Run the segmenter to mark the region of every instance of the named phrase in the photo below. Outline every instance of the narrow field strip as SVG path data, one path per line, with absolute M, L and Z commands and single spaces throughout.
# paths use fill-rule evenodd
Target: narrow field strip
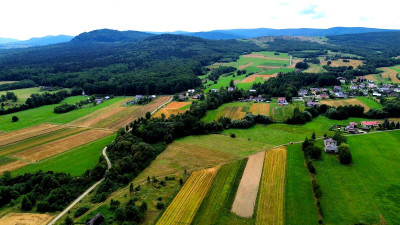
M 64 128 L 61 126 L 56 125 L 52 124 L 46 124 L 48 123 L 44 124 L 43 124 L 14 131 L 0 134 L 0 146 L 3 146 L 17 142 L 33 137 L 55 131 L 56 130 Z
M 284 201 L 285 189 L 286 163 L 287 155 L 286 147 L 279 147 L 268 151 L 265 154 L 265 158 L 262 177 L 256 217 L 256 225 L 284 225 L 284 207 L 285 199 Z
M 3 165 L 0 165 L 0 174 L 2 174 L 6 171 L 10 171 L 15 170 L 29 164 L 30 163 L 24 162 L 26 161 L 16 160 L 18 161 L 14 161 Z
M 320 104 L 325 104 L 327 105 L 336 107 L 341 106 L 355 105 L 359 105 L 363 107 L 364 107 L 364 111 L 367 111 L 371 108 L 359 100 L 355 98 L 351 98 L 353 99 L 334 100 L 325 100 L 319 101 L 322 103 Z
M 231 211 L 237 215 L 243 217 L 247 218 L 251 218 L 253 215 L 257 196 L 262 172 L 263 164 L 264 160 L 265 152 L 260 152 L 249 157 L 248 161 L 241 180 L 233 203 Z
M 253 54 L 243 55 L 243 57 L 248 58 L 254 58 L 269 59 L 274 60 L 287 61 L 290 59 L 283 58 L 267 57 L 262 54 L 260 54 L 256 53 L 258 54 Z
M 243 112 L 243 107 L 239 106 L 226 106 L 218 115 L 216 118 L 217 119 L 222 116 L 225 117 L 233 119 L 241 119 L 245 116 L 246 112 Z
M 244 65 L 239 66 L 238 69 L 241 70 L 242 70 L 254 64 L 255 63 L 249 62 L 251 63 L 248 63 Z
M 384 71 L 382 74 L 382 76 L 386 78 L 390 78 L 390 80 L 396 83 L 400 83 L 400 81 L 397 77 L 398 72 L 392 69 L 386 67 L 382 68 L 378 68 Z
M 179 113 L 185 113 L 190 108 L 184 109 L 180 109 L 191 104 L 191 102 L 172 102 L 168 104 L 163 108 L 157 111 L 153 116 L 153 117 L 157 117 L 161 118 L 161 115 L 164 114 L 166 118 L 169 118 L 170 115 L 176 115 Z
M 30 213 L 8 213 L 8 214 L 1 218 L 0 220 L 0 224 L 5 225 L 44 225 L 48 223 L 53 217 L 54 216 L 48 214 Z
M 86 129 L 84 128 L 70 128 L 64 127 L 64 128 L 35 137 L 30 138 L 26 140 L 22 140 L 22 141 L 5 146 L 0 149 L 0 156 L 4 156 L 10 154 L 30 148 L 49 142 L 65 137 L 78 133 L 82 132 Z
M 250 112 L 255 115 L 257 115 L 257 114 L 269 116 L 270 114 L 270 104 L 268 103 L 255 103 L 257 104 L 252 104 L 250 108 Z
M 79 146 L 96 140 L 111 134 L 114 131 L 96 130 L 90 130 L 80 133 L 41 145 L 19 152 L 12 155 L 13 157 L 34 162 L 38 161 L 74 148 Z
M 199 207 L 211 186 L 218 172 L 219 167 L 214 167 L 216 168 L 212 168 L 193 172 L 182 188 L 161 217 L 156 224 L 160 225 L 181 224 L 190 224 L 192 221 Z
M 260 77 L 264 80 L 267 80 L 271 78 L 272 77 L 277 77 L 278 73 L 273 73 L 275 74 L 269 75 L 255 74 L 248 77 L 247 77 L 240 82 L 243 83 L 250 83 L 254 82 L 256 78 Z

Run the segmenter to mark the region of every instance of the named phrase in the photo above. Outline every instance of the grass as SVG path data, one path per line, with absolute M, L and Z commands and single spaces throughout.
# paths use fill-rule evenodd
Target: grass
M 211 187 L 215 177 L 220 167 L 205 170 L 197 171 L 192 174 L 187 181 L 180 191 L 168 207 L 156 224 L 189 224 L 191 223 L 200 205 L 208 191 Z
M 37 108 L 27 110 L 6 115 L 0 116 L 0 130 L 5 131 L 11 131 L 45 123 L 52 123 L 65 124 L 97 110 L 105 107 L 113 103 L 120 101 L 123 97 L 117 97 L 96 106 L 87 105 L 87 106 L 81 109 L 71 111 L 67 113 L 59 114 L 54 113 L 54 107 L 60 104 L 41 106 Z M 87 99 L 87 97 L 81 96 L 76 96 L 72 97 L 69 97 L 59 104 L 66 103 L 72 104 L 77 102 L 81 100 Z M 14 115 L 19 118 L 19 122 L 12 122 L 11 119 Z
M 279 106 L 276 98 L 272 99 L 272 100 L 270 104 L 270 108 L 271 112 L 270 114 L 274 121 L 277 122 L 283 122 L 285 121 L 293 115 L 293 111 L 296 107 L 300 109 L 300 111 L 304 111 L 305 107 L 304 103 L 300 102 L 294 102 L 289 104 L 285 106 Z
M 298 225 L 307 224 L 318 224 L 318 219 L 316 205 L 315 206 L 313 195 L 311 190 L 310 179 L 308 172 L 305 166 L 303 154 L 299 146 L 301 146 L 297 144 L 287 146 L 287 159 L 286 176 L 285 199 L 285 224 L 291 225 L 300 224 Z
M 19 89 L 4 91 L 0 91 L 0 96 L 6 94 L 6 92 L 14 92 L 14 93 L 18 98 L 18 102 L 23 103 L 25 103 L 25 100 L 29 98 L 31 94 L 36 93 L 45 93 L 39 91 L 39 87 L 32 87 L 34 88 L 29 88 Z M 49 92 L 52 93 L 54 92 Z
M 328 72 L 320 65 L 314 64 L 310 64 L 310 67 L 308 69 L 303 71 L 303 72 L 310 73 L 321 73 Z
M 228 106 L 237 107 L 243 107 L 244 112 L 248 112 L 250 108 L 251 104 L 252 103 L 246 102 L 230 102 L 232 103 L 227 103 L 220 106 L 216 109 L 207 111 L 206 114 L 201 120 L 205 122 L 210 122 L 214 120 L 218 119 L 218 115 Z
M 68 151 L 62 154 L 51 157 L 36 163 L 31 164 L 11 172 L 15 175 L 21 175 L 25 173 L 33 173 L 40 170 L 47 171 L 62 172 L 69 173 L 73 176 L 77 176 L 81 175 L 89 168 L 93 168 L 98 161 L 99 157 L 102 152 L 103 148 L 113 141 L 117 135 L 111 135 L 104 138 L 82 146 L 76 148 Z
M 399 165 L 400 161 L 400 152 L 397 150 L 400 143 L 400 131 L 384 132 L 348 137 L 348 142 L 353 158 L 353 164 L 348 166 L 341 165 L 338 161 L 336 156 L 332 155 L 323 154 L 323 159 L 315 162 L 317 173 L 316 177 L 321 187 L 323 195 L 321 202 L 322 209 L 324 213 L 324 221 L 328 224 L 351 224 L 362 222 L 369 224 L 376 224 L 384 220 L 389 224 L 396 224 L 400 219 L 400 198 L 398 192 L 400 185 L 400 181 L 396 178 L 400 171 Z
M 382 108 L 382 105 L 377 101 L 370 97 L 357 97 L 358 101 L 359 100 L 370 108 Z
M 240 167 L 244 160 L 240 160 L 233 163 L 227 164 L 221 167 L 216 177 L 212 187 L 208 194 L 201 205 L 194 219 L 192 224 L 218 224 L 224 207 L 225 207 L 229 194 L 232 190 L 232 186 L 238 173 Z
M 256 220 L 255 224 L 259 225 L 262 224 L 272 224 L 283 225 L 284 221 L 285 177 L 287 157 L 286 151 L 286 147 L 279 147 L 266 152 L 265 155 L 263 170 L 260 186 L 258 200 L 258 204 L 256 213 Z

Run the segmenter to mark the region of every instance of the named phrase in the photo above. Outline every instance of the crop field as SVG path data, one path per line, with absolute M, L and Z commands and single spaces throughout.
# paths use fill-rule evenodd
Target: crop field
M 211 189 L 202 203 L 193 221 L 193 224 L 218 224 L 223 210 L 226 207 L 229 194 L 236 190 L 232 190 L 233 185 L 236 177 L 242 174 L 238 174 L 240 167 L 246 164 L 246 160 L 240 160 L 235 162 L 228 164 L 222 166 L 217 175 Z
M 259 194 L 256 218 L 256 224 L 277 225 L 284 225 L 284 208 L 285 190 L 286 164 L 287 160 L 286 147 L 279 147 L 274 149 L 273 149 L 266 152 L 265 155 L 264 165 L 262 174 L 261 183 Z
M 250 156 L 247 163 L 235 197 L 232 207 L 231 211 L 240 217 L 251 218 L 253 215 L 261 177 L 263 166 L 265 152 L 260 152 L 256 154 L 251 156 Z
M 52 132 L 63 128 L 63 127 L 51 124 L 42 124 L 40 125 L 31 127 L 11 132 L 4 133 L 0 134 L 0 146 L 2 146 L 21 141 L 25 139 Z
M 46 171 L 63 172 L 71 174 L 73 176 L 79 176 L 83 174 L 87 170 L 85 169 L 93 168 L 98 161 L 99 157 L 102 152 L 103 148 L 109 144 L 114 140 L 116 135 L 114 134 L 95 141 L 78 147 L 70 150 L 66 152 L 48 158 L 35 163 L 32 163 L 23 167 L 12 172 L 13 175 L 21 175 L 25 173 L 33 173 L 39 171 L 39 170 Z
M 168 207 L 156 224 L 190 224 L 192 221 L 199 207 L 211 186 L 217 173 L 218 173 L 219 167 L 212 168 L 193 172 L 180 191 Z
M 183 113 L 190 109 L 191 102 L 172 102 L 168 104 L 163 108 L 157 111 L 157 112 L 152 116 L 161 118 L 161 114 L 164 114 L 166 118 L 170 118 L 168 117 L 173 114 L 176 115 L 179 113 Z
M 82 128 L 73 128 L 65 127 L 63 128 L 58 130 L 34 137 L 23 140 L 6 146 L 2 146 L 0 150 L 0 156 L 4 156 L 10 154 L 26 149 L 30 148 L 49 142 L 62 138 L 78 133 L 82 132 L 86 129 Z
M 308 64 L 311 66 L 308 69 L 303 71 L 303 72 L 310 73 L 322 73 L 327 71 L 320 65 L 312 64 Z
M 360 60 L 349 59 L 349 62 L 343 62 L 343 60 L 341 59 L 337 60 L 331 60 L 331 67 L 335 67 L 346 66 L 346 67 L 351 66 L 354 68 L 356 68 L 361 65 L 363 65 L 363 62 Z M 323 60 L 321 61 L 321 65 L 327 65 L 327 61 Z
M 365 110 L 363 111 L 367 111 L 371 108 L 369 106 L 363 103 L 363 102 L 356 98 L 351 98 L 353 99 L 349 99 L 331 100 L 321 100 L 320 102 L 321 104 L 325 104 L 327 105 L 336 107 L 341 106 L 355 105 L 359 105 L 363 107 L 364 107 Z
M 257 114 L 269 116 L 270 112 L 270 107 L 269 103 L 255 103 L 257 104 L 252 104 L 250 108 L 250 112 L 255 115 L 257 115 Z
M 227 103 L 220 106 L 216 109 L 207 111 L 205 116 L 201 119 L 206 122 L 210 122 L 217 119 L 224 114 L 228 111 L 224 108 L 228 107 L 230 108 L 235 107 L 232 109 L 243 108 L 240 110 L 244 110 L 241 112 L 242 111 L 237 112 L 240 114 L 243 112 L 248 112 L 251 106 L 251 103 L 247 102 L 230 102 L 232 103 Z M 225 112 L 222 111 L 226 110 L 225 111 Z
M 384 78 L 388 78 L 389 79 L 395 83 L 400 83 L 400 81 L 397 77 L 397 76 L 399 73 L 399 72 L 392 68 L 388 68 L 384 67 L 385 68 L 378 68 L 383 71 L 382 75 Z
M 21 160 L 16 160 L 18 161 L 15 161 L 1 165 L 0 166 L 0 174 L 3 174 L 5 170 L 6 171 L 11 171 L 22 167 L 29 164 L 29 163 L 26 162 Z
M 116 97 L 96 106 L 89 105 L 83 108 L 65 113 L 59 114 L 54 113 L 54 107 L 60 104 L 49 105 L 43 106 L 6 115 L 0 116 L 0 130 L 5 131 L 11 131 L 33 126 L 38 125 L 45 123 L 65 124 L 78 119 L 86 115 L 103 108 L 116 102 L 121 100 L 123 97 Z M 76 96 L 67 98 L 59 104 L 66 103 L 73 104 L 81 100 L 87 99 L 87 97 L 81 96 Z M 14 115 L 18 117 L 19 121 L 14 123 L 10 120 Z
M 239 60 L 227 64 L 225 65 L 232 66 L 233 66 L 239 69 L 241 67 L 245 67 L 247 73 L 251 72 L 256 73 L 261 72 L 265 70 L 272 69 L 274 69 L 282 67 L 289 65 L 289 56 L 284 53 L 279 54 L 281 55 L 276 55 L 275 56 L 273 52 L 253 52 L 255 53 L 240 56 Z
M 0 219 L 0 224 L 7 225 L 44 225 L 51 221 L 53 217 L 52 215 L 35 213 L 9 213 Z
M 12 155 L 13 157 L 34 162 L 44 159 L 49 157 L 69 150 L 84 144 L 89 143 L 93 141 L 111 134 L 114 131 L 96 130 L 89 130 L 84 132 L 73 135 L 54 141 L 41 145 L 19 152 Z
M 121 127 L 118 127 L 118 124 L 121 124 L 120 120 L 129 117 L 134 114 L 135 114 L 136 110 L 137 110 L 142 107 L 138 105 L 132 105 L 134 106 L 120 107 L 123 108 L 123 109 L 112 115 L 109 115 L 105 118 L 101 118 L 97 123 L 93 124 L 93 127 L 99 128 L 103 128 L 116 130 Z
M 252 75 L 248 77 L 247 77 L 240 82 L 241 83 L 253 83 L 256 79 L 257 78 L 261 78 L 263 80 L 267 80 L 271 78 L 272 77 L 277 77 L 278 73 L 274 73 L 276 74 L 268 75 L 264 75 L 258 74 Z
M 285 196 L 285 224 L 292 225 L 318 224 L 318 219 L 316 206 L 311 188 L 310 179 L 308 171 L 305 165 L 303 153 L 300 148 L 299 149 L 300 144 L 296 144 L 292 145 L 287 145 L 287 162 L 286 173 Z
M 233 119 L 241 119 L 245 116 L 246 112 L 244 108 L 239 106 L 226 106 L 218 115 L 216 119 L 217 119 L 220 117 L 225 117 Z
M 324 222 L 327 224 L 353 224 L 362 222 L 366 224 L 397 224 L 400 219 L 400 203 L 398 189 L 400 186 L 400 180 L 397 179 L 400 169 L 398 166 L 400 162 L 400 153 L 398 147 L 400 143 L 400 131 L 373 133 L 348 137 L 348 142 L 353 160 L 353 164 L 347 166 L 341 165 L 335 155 L 323 154 L 323 159 L 314 162 L 317 172 L 316 178 L 321 187 L 322 194 L 321 205 L 324 215 Z

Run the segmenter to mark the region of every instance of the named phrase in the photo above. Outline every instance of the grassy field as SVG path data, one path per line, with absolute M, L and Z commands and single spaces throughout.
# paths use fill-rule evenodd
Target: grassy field
M 227 164 L 221 167 L 216 177 L 212 187 L 204 200 L 201 205 L 194 219 L 192 224 L 218 224 L 223 210 L 226 205 L 229 193 L 233 191 L 232 187 L 236 177 L 239 176 L 238 172 L 241 166 L 245 161 L 241 160 L 233 163 Z
M 250 108 L 251 104 L 248 102 L 230 102 L 232 103 L 227 103 L 220 106 L 217 109 L 213 110 L 208 110 L 206 113 L 206 114 L 201 120 L 205 122 L 210 122 L 217 119 L 221 113 L 227 106 L 234 107 L 242 107 L 244 112 L 246 112 L 250 110 Z
M 304 111 L 305 107 L 306 108 L 303 102 L 294 102 L 289 104 L 285 106 L 279 106 L 276 98 L 273 98 L 270 104 L 270 111 L 271 109 L 270 115 L 275 122 L 283 122 L 292 116 L 293 112 L 293 111 L 296 107 L 300 109 L 300 111 Z
M 73 149 L 61 154 L 46 159 L 39 162 L 28 165 L 17 170 L 12 172 L 13 175 L 21 175 L 28 172 L 31 173 L 41 170 L 46 171 L 62 172 L 69 173 L 74 176 L 78 176 L 83 174 L 88 168 L 93 168 L 98 161 L 98 159 L 104 147 L 111 143 L 115 139 L 116 135 L 112 135 L 93 142 Z
M 315 162 L 317 173 L 316 177 L 323 193 L 321 204 L 324 215 L 324 222 L 327 224 L 352 224 L 362 222 L 366 224 L 376 224 L 384 221 L 388 224 L 396 224 L 400 219 L 400 200 L 398 193 L 398 189 L 400 186 L 400 181 L 396 178 L 400 171 L 398 166 L 400 162 L 400 152 L 397 150 L 400 142 L 400 131 L 395 131 L 347 137 L 353 157 L 353 164 L 348 166 L 341 165 L 338 161 L 336 156 L 324 154 L 322 159 Z
M 336 107 L 341 106 L 355 105 L 359 105 L 363 107 L 365 112 L 369 110 L 370 108 L 366 103 L 365 105 L 362 101 L 357 98 L 353 98 L 349 99 L 345 99 L 329 100 L 321 100 L 320 102 L 321 104 L 325 104 L 327 105 Z M 366 101 L 369 99 L 363 99 Z M 371 102 L 368 103 L 372 104 Z
M 310 178 L 304 162 L 304 157 L 302 152 L 298 145 L 288 145 L 287 148 L 287 159 L 286 176 L 285 199 L 285 224 L 289 225 L 293 225 L 298 224 L 298 225 L 309 224 L 318 224 L 317 210 L 315 205 L 310 183 Z
M 368 106 L 370 108 L 382 108 L 382 105 L 378 102 L 380 101 L 375 101 L 373 98 L 369 97 L 355 97 L 364 104 Z
M 219 167 L 193 172 L 185 184 L 177 195 L 168 207 L 156 224 L 162 225 L 165 224 L 167 225 L 172 224 L 190 224 L 194 217 L 204 198 L 211 187 L 213 183 L 215 177 L 218 172 Z
M 114 103 L 124 98 L 120 97 L 116 97 L 101 104 L 96 106 L 88 106 L 81 109 L 71 111 L 67 113 L 59 114 L 54 113 L 54 107 L 60 104 L 53 105 L 48 105 L 36 108 L 14 113 L 0 116 L 0 130 L 5 131 L 11 131 L 44 123 L 53 123 L 64 124 L 70 122 L 83 116 L 90 113 Z M 87 99 L 87 97 L 81 96 L 76 96 L 72 97 L 69 97 L 59 104 L 66 103 L 72 104 L 77 102 L 81 100 Z M 19 121 L 14 123 L 10 120 L 14 115 L 18 117 Z
M 25 100 L 30 97 L 31 94 L 36 93 L 45 93 L 39 91 L 39 87 L 34 87 L 32 88 L 19 89 L 4 91 L 0 91 L 0 96 L 6 94 L 6 92 L 14 92 L 15 96 L 16 94 L 18 98 L 18 102 L 23 103 L 25 103 Z M 52 93 L 51 91 L 50 93 Z
M 309 64 L 311 66 L 308 69 L 303 71 L 303 72 L 310 73 L 322 73 L 327 72 L 321 65 L 313 64 Z

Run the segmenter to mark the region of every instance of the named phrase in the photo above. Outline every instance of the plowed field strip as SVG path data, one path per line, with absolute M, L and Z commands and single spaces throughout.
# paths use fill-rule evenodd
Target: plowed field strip
M 30 163 L 24 162 L 26 161 L 16 160 L 18 161 L 14 161 L 0 166 L 0 174 L 3 174 L 5 170 L 6 171 L 11 171 L 22 167 L 29 164 Z
M 51 132 L 52 132 L 56 130 L 64 128 L 61 126 L 50 124 L 42 124 L 40 125 L 22 129 L 20 130 L 9 132 L 0 134 L 0 146 L 2 146 L 17 142 L 26 139 Z

